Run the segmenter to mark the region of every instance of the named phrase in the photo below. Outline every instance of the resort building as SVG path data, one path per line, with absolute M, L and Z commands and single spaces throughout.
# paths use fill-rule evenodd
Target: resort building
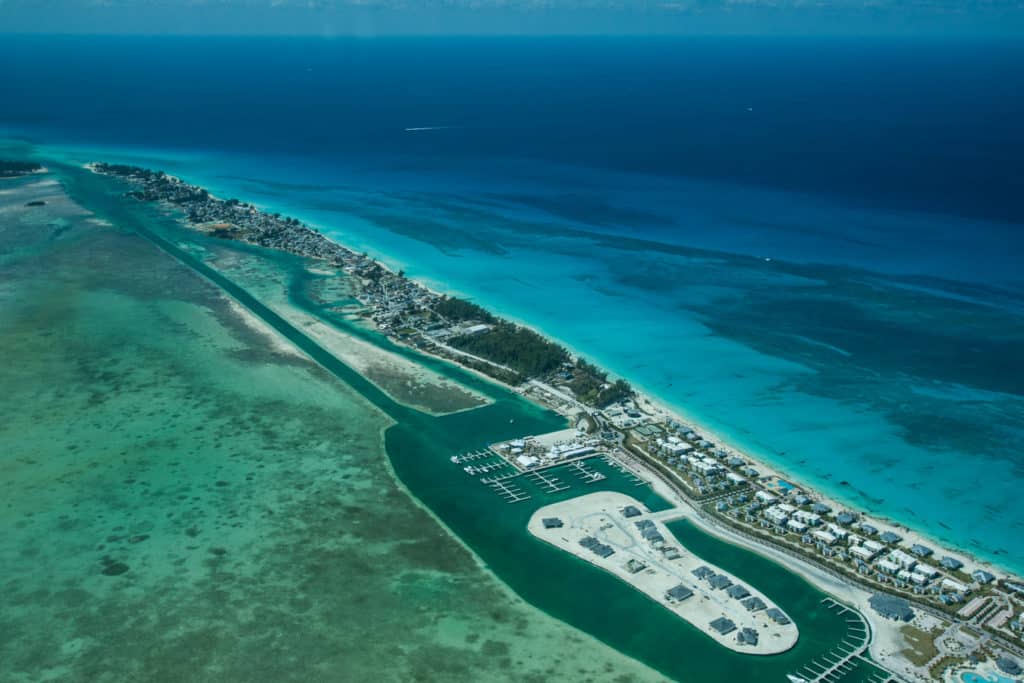
M 542 519 L 542 523 L 545 529 L 559 528 L 563 527 L 563 523 L 561 519 L 554 517 L 551 517 Z
M 992 574 L 986 571 L 980 569 L 975 571 L 971 575 L 974 580 L 981 584 L 985 584 L 990 583 L 995 580 L 996 577 Z
M 886 594 L 879 593 L 874 595 L 869 599 L 869 603 L 874 610 L 880 615 L 886 618 L 904 622 L 908 622 L 913 619 L 914 614 L 907 600 Z
M 904 569 L 911 570 L 917 565 L 917 559 L 902 550 L 895 550 L 889 555 L 889 559 Z

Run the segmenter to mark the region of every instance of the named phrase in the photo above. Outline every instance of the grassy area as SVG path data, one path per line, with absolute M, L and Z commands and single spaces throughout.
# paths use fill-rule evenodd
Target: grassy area
M 937 656 L 938 652 L 934 641 L 939 632 L 927 632 L 910 625 L 905 625 L 900 630 L 909 646 L 900 653 L 916 666 L 923 666 Z

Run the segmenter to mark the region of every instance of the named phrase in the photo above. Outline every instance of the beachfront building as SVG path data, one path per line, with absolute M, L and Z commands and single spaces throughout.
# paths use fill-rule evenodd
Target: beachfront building
M 837 522 L 842 525 L 847 526 L 852 524 L 856 521 L 857 517 L 855 514 L 848 512 L 840 512 L 836 517 Z
M 925 546 L 921 544 L 913 544 L 911 548 L 911 552 L 915 555 L 919 557 L 924 558 L 931 556 L 934 552 L 930 547 Z
M 768 492 L 763 490 L 759 490 L 755 495 L 755 500 L 765 505 L 771 505 L 777 502 L 777 497 L 772 494 Z M 754 474 L 749 476 L 755 476 Z
M 955 558 L 948 556 L 944 556 L 940 561 L 941 566 L 949 570 L 955 571 L 960 569 L 964 566 L 962 562 Z
M 895 533 L 891 531 L 884 531 L 880 536 L 880 540 L 885 543 L 890 544 L 894 544 L 898 543 L 902 541 L 902 537 Z
M 563 527 L 563 523 L 560 518 L 552 517 L 542 519 L 543 528 L 550 529 L 559 528 Z
M 737 643 L 756 646 L 758 642 L 758 634 L 756 630 L 745 626 L 737 635 Z
M 741 601 L 741 603 L 747 611 L 752 612 L 760 611 L 765 609 L 766 605 L 763 600 L 756 596 L 753 596 Z
M 889 559 L 904 569 L 909 570 L 913 570 L 917 563 L 917 559 L 902 550 L 894 550 L 889 554 Z
M 774 608 L 767 609 L 765 613 L 769 618 L 777 624 L 782 625 L 790 623 L 789 619 L 779 608 L 773 607 Z
M 990 583 L 995 580 L 996 577 L 992 574 L 984 570 L 978 570 L 974 571 L 971 575 L 974 580 L 981 584 L 986 584 Z

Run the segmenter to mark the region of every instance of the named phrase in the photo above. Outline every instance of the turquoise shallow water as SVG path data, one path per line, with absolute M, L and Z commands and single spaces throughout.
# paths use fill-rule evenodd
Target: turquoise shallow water
M 822 594 L 776 564 L 712 538 L 685 523 L 674 530 L 688 547 L 762 588 L 796 620 L 803 634 L 796 648 L 778 657 L 754 658 L 714 648 L 706 637 L 622 582 L 531 537 L 524 528 L 535 507 L 588 489 L 580 484 L 555 497 L 533 489 L 530 504 L 511 506 L 448 462 L 450 455 L 494 440 L 561 427 L 561 419 L 456 368 L 446 368 L 450 376 L 490 396 L 495 402 L 482 408 L 435 418 L 401 405 L 330 356 L 259 301 L 246 288 L 247 281 L 264 282 L 260 271 L 282 279 L 289 291 L 309 279 L 303 263 L 291 257 L 242 247 L 238 255 L 263 263 L 259 267 L 237 270 L 228 278 L 218 270 L 218 254 L 231 247 L 152 217 L 144 208 L 107 195 L 97 177 L 67 169 L 71 194 L 127 230 L 133 230 L 228 293 L 317 360 L 328 374 L 340 379 L 397 424 L 385 432 L 385 447 L 396 473 L 415 495 L 479 555 L 488 568 L 524 598 L 560 620 L 577 627 L 677 680 L 739 679 L 773 681 L 831 647 L 847 632 L 842 618 L 820 607 Z M 610 477 L 601 485 L 629 492 L 656 509 L 664 504 L 655 495 L 598 464 Z M 392 495 L 389 486 L 358 481 L 354 485 L 369 497 L 380 496 L 377 504 L 388 508 Z M 432 557 L 439 546 L 426 535 L 408 557 Z M 409 605 L 427 613 L 434 598 L 444 599 L 437 589 L 424 586 L 423 601 Z M 363 569 L 374 577 L 391 577 L 393 567 L 370 563 Z M 467 662 L 459 667 L 457 677 L 472 671 L 480 664 Z M 280 417 L 301 431 L 302 424 L 286 411 Z M 295 547 L 311 541 L 293 530 Z M 273 438 L 274 431 L 265 427 L 253 435 Z M 355 416 L 347 428 L 359 431 L 359 417 Z M 366 338 L 386 345 L 386 341 L 363 331 Z M 248 592 L 239 585 L 237 599 L 244 599 Z M 347 505 L 346 514 L 353 515 L 359 506 Z M 496 610 L 493 617 L 500 621 L 509 617 Z M 318 653 L 317 643 L 312 643 L 309 652 Z M 152 335 L 160 330 L 149 325 Z
M 761 231 L 653 230 L 642 238 L 622 225 L 675 211 L 677 224 L 706 222 L 716 191 L 725 205 L 736 191 L 705 185 L 690 187 L 655 179 L 529 165 L 536 178 L 515 165 L 496 166 L 487 174 L 428 174 L 415 169 L 305 165 L 301 159 L 265 159 L 216 153 L 105 149 L 70 154 L 83 160 L 97 155 L 160 166 L 225 193 L 309 219 L 346 244 L 365 250 L 441 289 L 466 295 L 545 331 L 788 472 L 795 481 L 817 486 L 855 506 L 901 521 L 1013 569 L 1024 569 L 1024 550 L 1010 541 L 1024 530 L 1024 511 L 1014 500 L 1024 474 L 1018 454 L 1024 451 L 1024 418 L 1019 347 L 1024 335 L 1022 295 L 1000 265 L 991 276 L 1002 284 L 949 279 L 957 248 L 973 248 L 958 230 L 934 230 L 958 219 L 878 213 L 792 197 L 789 219 L 775 230 L 785 239 L 771 240 Z M 870 221 L 877 244 L 856 248 L 848 258 L 831 238 L 814 235 L 818 249 L 809 248 L 800 224 Z M 917 225 L 929 257 L 918 261 L 875 258 L 884 247 L 884 233 L 907 223 Z M 568 174 L 572 195 L 545 189 L 548 175 Z M 745 214 L 784 203 L 784 197 L 755 195 Z

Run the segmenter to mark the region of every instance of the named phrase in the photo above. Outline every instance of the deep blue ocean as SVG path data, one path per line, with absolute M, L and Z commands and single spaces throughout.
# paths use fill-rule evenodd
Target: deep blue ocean
M 546 332 L 777 464 L 799 481 L 821 486 L 855 506 L 900 520 L 1023 572 L 1024 412 L 1024 46 L 1009 43 L 904 39 L 612 38 L 404 39 L 78 38 L 0 36 L 0 135 L 31 140 L 40 155 L 130 161 L 162 168 L 215 190 L 298 216 L 440 288 L 468 296 Z

